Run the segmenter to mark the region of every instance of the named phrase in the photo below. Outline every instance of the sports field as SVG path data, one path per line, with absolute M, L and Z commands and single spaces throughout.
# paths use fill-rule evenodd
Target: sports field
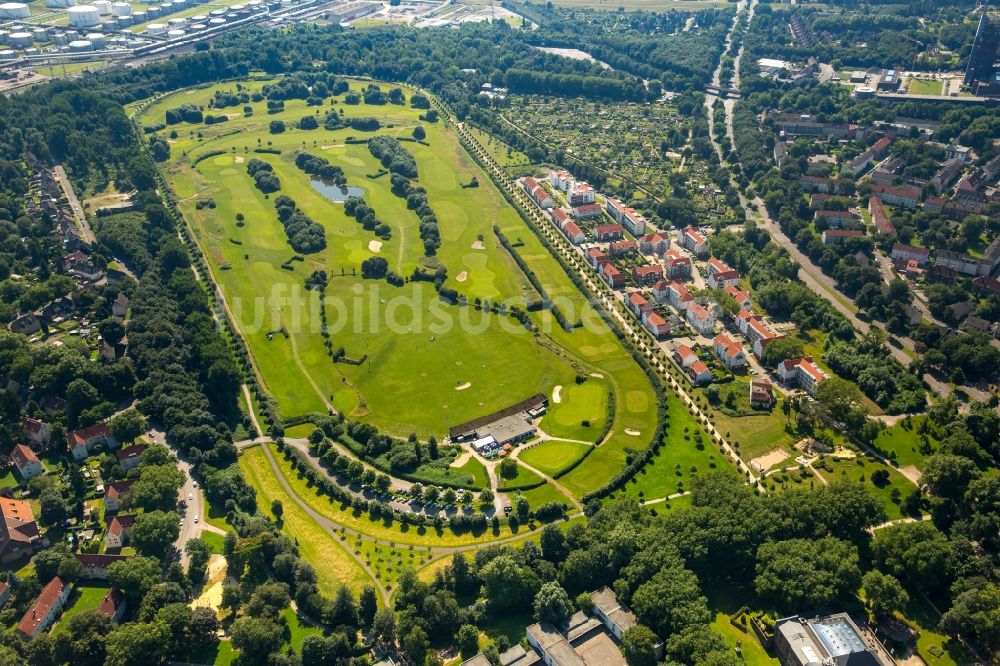
M 551 396 L 554 387 L 563 386 L 564 398 L 542 424 L 556 436 L 591 441 L 603 431 L 611 392 L 616 406 L 612 434 L 594 466 L 572 482 L 573 492 L 586 492 L 603 484 L 623 466 L 627 448 L 648 440 L 655 423 L 655 397 L 649 381 L 533 233 L 460 146 L 453 131 L 442 124 L 421 122 L 410 105 L 346 105 L 339 96 L 331 104 L 344 118 L 375 117 L 382 125 L 378 132 L 321 128 L 328 107 L 309 107 L 304 100 L 285 100 L 284 110 L 269 115 L 265 101 L 247 103 L 253 115 L 245 116 L 242 105 L 216 110 L 207 107 L 216 90 L 237 91 L 235 83 L 171 93 L 150 106 L 139 117 L 143 125 L 163 124 L 167 110 L 186 103 L 229 116 L 229 121 L 211 125 L 181 122 L 158 132 L 172 147 L 164 172 L 253 355 L 263 382 L 287 416 L 332 408 L 395 435 L 443 436 L 449 426 L 495 411 L 538 392 Z M 447 268 L 446 286 L 468 297 L 524 307 L 524 274 L 493 234 L 494 224 L 500 228 L 569 319 L 594 323 L 566 334 L 547 310 L 530 316 L 542 333 L 533 335 L 507 316 L 444 303 L 429 282 L 409 282 L 400 287 L 359 277 L 361 262 L 375 255 L 386 258 L 390 270 L 407 277 L 417 268 Z M 442 243 L 435 257 L 425 257 L 417 217 L 391 189 L 389 176 L 369 178 L 382 168 L 364 143 L 347 143 L 380 134 L 406 138 L 419 123 L 426 130 L 426 144 L 403 142 L 416 161 L 418 178 L 438 219 Z M 349 186 L 363 189 L 365 201 L 391 229 L 391 239 L 379 239 L 345 214 L 342 204 L 328 200 L 294 164 L 296 153 L 303 150 L 343 169 Z M 274 209 L 274 198 L 285 194 L 325 230 L 327 247 L 296 260 Z M 305 281 L 317 269 L 327 272 L 326 311 L 332 349 L 343 347 L 346 357 L 362 363 L 333 363 L 323 342 L 318 292 L 305 290 Z M 280 191 L 267 196 L 256 188 L 245 168 L 251 158 L 269 163 L 281 184 Z M 300 117 L 316 115 L 320 129 L 297 130 Z M 266 81 L 240 83 L 247 92 L 259 91 Z M 284 121 L 284 133 L 269 133 L 270 122 Z M 360 91 L 369 82 L 350 81 L 351 90 Z M 573 381 L 581 373 L 589 377 L 581 386 Z M 637 438 L 623 435 L 625 428 L 641 433 Z M 464 188 L 475 177 L 480 186 Z M 415 92 L 402 86 L 407 99 Z

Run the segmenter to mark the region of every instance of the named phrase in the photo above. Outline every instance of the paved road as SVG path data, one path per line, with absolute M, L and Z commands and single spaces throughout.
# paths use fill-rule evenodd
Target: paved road
M 81 232 L 81 236 L 84 241 L 89 244 L 94 244 L 96 240 L 95 236 L 90 226 L 84 211 L 77 197 L 70 181 L 62 165 L 58 165 L 53 168 L 53 173 L 60 185 L 68 201 Z

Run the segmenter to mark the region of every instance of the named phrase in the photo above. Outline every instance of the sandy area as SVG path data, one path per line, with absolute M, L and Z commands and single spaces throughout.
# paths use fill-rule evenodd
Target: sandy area
M 456 457 L 450 464 L 449 467 L 456 468 L 463 467 L 461 466 L 465 465 L 472 456 L 471 452 L 468 450 L 463 450 L 463 452 Z
M 459 391 L 464 390 L 472 386 L 471 382 L 466 382 L 462 384 L 457 386 L 456 385 L 456 390 Z
M 472 250 L 473 249 L 478 250 L 484 250 L 485 248 L 483 241 L 477 240 L 471 245 Z
M 377 240 L 369 240 L 368 247 L 369 251 L 376 253 L 380 251 L 382 246 L 382 242 Z
M 463 282 L 467 280 L 468 279 L 468 275 L 467 271 L 463 271 L 456 276 L 456 281 L 459 282 Z
M 243 156 L 238 155 L 234 157 L 234 161 L 236 164 L 240 164 L 244 163 L 245 159 Z
M 561 402 L 561 392 L 563 387 L 560 385 L 558 385 L 553 388 L 552 399 L 553 404 L 557 404 Z
M 749 462 L 752 468 L 758 470 L 767 470 L 781 462 L 789 457 L 789 453 L 785 449 L 777 448 L 764 455 L 753 459 Z
M 207 578 L 201 594 L 190 604 L 192 608 L 203 606 L 218 610 L 221 605 L 223 587 L 226 577 L 227 563 L 223 555 L 215 554 L 210 557 L 207 569 Z
M 604 375 L 600 373 L 596 372 L 592 372 L 594 373 L 590 373 L 590 376 L 594 378 L 603 379 Z
M 910 465 L 899 468 L 899 472 L 905 477 L 915 483 L 919 484 L 921 474 L 920 470 L 913 465 Z
M 627 428 L 624 431 L 626 434 L 635 437 L 641 436 L 641 432 L 637 430 Z

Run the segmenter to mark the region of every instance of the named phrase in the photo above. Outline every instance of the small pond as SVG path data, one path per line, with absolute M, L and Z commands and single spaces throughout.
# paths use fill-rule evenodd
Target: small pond
M 347 186 L 341 186 L 329 181 L 324 181 L 315 177 L 311 181 L 312 187 L 322 194 L 326 198 L 334 202 L 341 203 L 345 202 L 352 197 L 364 197 L 364 191 L 361 187 Z

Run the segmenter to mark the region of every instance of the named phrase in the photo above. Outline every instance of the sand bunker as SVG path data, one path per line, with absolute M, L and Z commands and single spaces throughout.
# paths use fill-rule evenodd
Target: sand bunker
M 476 240 L 471 246 L 472 249 L 479 250 L 484 250 L 485 248 L 484 242 L 480 240 Z
M 789 457 L 789 453 L 785 449 L 777 448 L 764 455 L 754 458 L 750 461 L 751 467 L 756 470 L 765 471 L 780 463 Z
M 369 251 L 376 253 L 380 251 L 382 246 L 382 242 L 377 240 L 369 240 L 368 247 Z
M 465 383 L 458 385 L 455 390 L 460 391 L 464 390 L 472 386 L 471 382 L 465 382 Z
M 456 281 L 459 282 L 463 282 L 467 280 L 468 279 L 468 275 L 467 271 L 463 271 L 456 276 Z
M 449 465 L 449 467 L 454 468 L 459 468 L 465 465 L 471 457 L 471 452 L 467 450 L 463 450 L 463 452 L 452 461 Z
M 240 164 L 244 163 L 245 159 L 243 156 L 238 155 L 234 157 L 234 162 L 238 164 Z
M 641 432 L 637 430 L 627 428 L 624 431 L 626 434 L 635 437 L 641 436 Z
M 563 387 L 560 384 L 554 387 L 552 395 L 552 402 L 556 404 L 561 403 L 561 392 Z
M 596 372 L 592 372 L 589 376 L 594 378 L 603 379 L 604 375 L 600 373 Z

